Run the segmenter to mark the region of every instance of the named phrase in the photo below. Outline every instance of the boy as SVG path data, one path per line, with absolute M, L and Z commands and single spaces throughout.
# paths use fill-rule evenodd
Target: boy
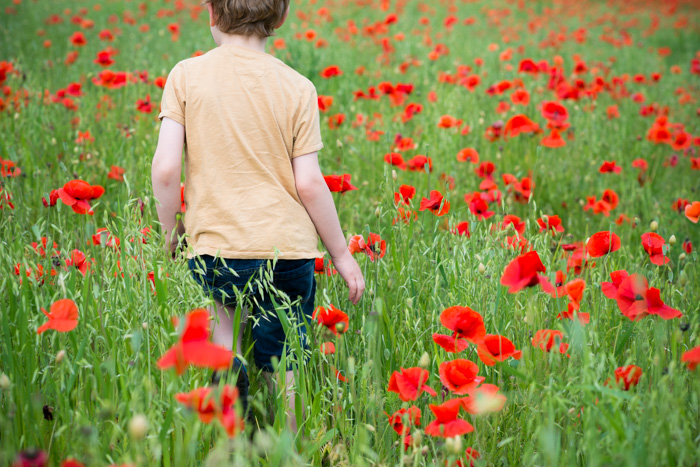
M 180 210 L 181 157 L 185 145 L 185 194 L 189 265 L 196 280 L 216 298 L 212 342 L 233 348 L 233 324 L 240 325 L 236 347 L 239 356 L 245 321 L 233 323 L 236 291 L 255 295 L 256 279 L 268 260 L 278 259 L 273 271 L 273 286 L 301 304 L 285 311 L 302 322 L 302 312 L 310 322 L 314 306 L 314 259 L 323 255 L 317 250 L 318 232 L 335 266 L 349 288 L 349 300 L 356 305 L 365 290 L 363 275 L 346 246 L 332 198 L 319 168 L 317 153 L 322 147 L 316 89 L 310 81 L 264 51 L 267 39 L 284 23 L 289 11 L 289 0 L 204 0 L 216 48 L 203 55 L 181 61 L 171 71 L 164 90 L 159 118 L 163 119 L 152 165 L 152 179 L 158 214 L 171 252 L 176 251 L 181 225 L 176 225 L 176 215 Z M 271 358 L 281 359 L 286 336 L 270 302 L 257 298 L 256 306 L 244 310 L 260 317 L 252 328 L 255 360 L 269 382 L 272 369 Z M 235 358 L 233 365 L 244 408 L 247 404 L 247 372 L 240 359 Z M 286 371 L 288 405 L 294 407 L 293 371 Z M 297 430 L 294 415 L 290 413 L 290 428 Z M 303 338 L 304 327 L 297 328 Z

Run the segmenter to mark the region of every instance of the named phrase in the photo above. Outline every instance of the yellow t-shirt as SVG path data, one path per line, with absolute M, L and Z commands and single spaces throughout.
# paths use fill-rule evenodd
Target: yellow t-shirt
M 185 225 L 191 251 L 189 256 L 203 254 L 235 259 L 270 259 L 275 257 L 275 249 L 280 251 L 279 259 L 301 259 L 319 257 L 317 232 L 297 193 L 292 167 L 293 158 L 317 151 L 323 147 L 320 130 L 317 94 L 312 82 L 270 54 L 230 45 L 222 45 L 203 55 L 178 62 L 169 75 L 164 89 L 159 118 L 167 117 L 185 126 Z

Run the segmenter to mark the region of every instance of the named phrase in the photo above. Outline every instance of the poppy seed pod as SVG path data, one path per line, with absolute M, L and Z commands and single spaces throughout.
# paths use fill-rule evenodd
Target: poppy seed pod
M 131 437 L 136 440 L 139 440 L 144 438 L 148 430 L 148 421 L 145 415 L 141 414 L 135 414 L 130 420 L 128 426 L 128 431 Z
M 0 374 L 0 389 L 1 389 L 5 390 L 9 388 L 11 383 L 9 378 L 5 373 L 1 373 L 3 374 Z
M 424 352 L 419 361 L 419 367 L 424 368 L 424 369 L 428 367 L 430 363 L 430 357 L 428 353 Z

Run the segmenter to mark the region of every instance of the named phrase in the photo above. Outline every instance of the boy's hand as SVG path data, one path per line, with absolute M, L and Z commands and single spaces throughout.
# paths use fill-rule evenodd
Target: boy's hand
M 349 289 L 349 300 L 355 305 L 358 303 L 364 292 L 365 288 L 365 283 L 363 275 L 357 263 L 348 250 L 338 258 L 332 257 L 332 264 L 345 281 Z

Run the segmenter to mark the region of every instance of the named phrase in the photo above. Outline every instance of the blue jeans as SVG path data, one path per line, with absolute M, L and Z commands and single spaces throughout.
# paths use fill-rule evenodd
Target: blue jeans
M 267 271 L 268 260 L 260 259 L 247 260 L 218 258 L 207 255 L 190 258 L 188 263 L 194 278 L 203 288 L 203 290 L 225 306 L 236 307 L 238 303 L 237 292 L 253 318 L 252 334 L 254 341 L 254 360 L 257 366 L 266 371 L 273 371 L 272 357 L 276 357 L 280 362 L 287 339 L 288 356 L 293 348 L 289 337 L 297 337 L 303 350 L 309 349 L 306 334 L 305 320 L 311 322 L 314 309 L 316 285 L 314 275 L 314 259 L 288 260 L 278 260 L 272 272 L 272 282 L 267 281 L 271 274 Z M 278 316 L 278 312 L 285 315 L 296 330 L 295 336 L 286 336 L 283 326 Z M 298 301 L 294 306 L 284 306 L 289 303 L 275 291 L 284 292 L 292 303 Z M 277 312 L 273 301 L 277 303 Z

